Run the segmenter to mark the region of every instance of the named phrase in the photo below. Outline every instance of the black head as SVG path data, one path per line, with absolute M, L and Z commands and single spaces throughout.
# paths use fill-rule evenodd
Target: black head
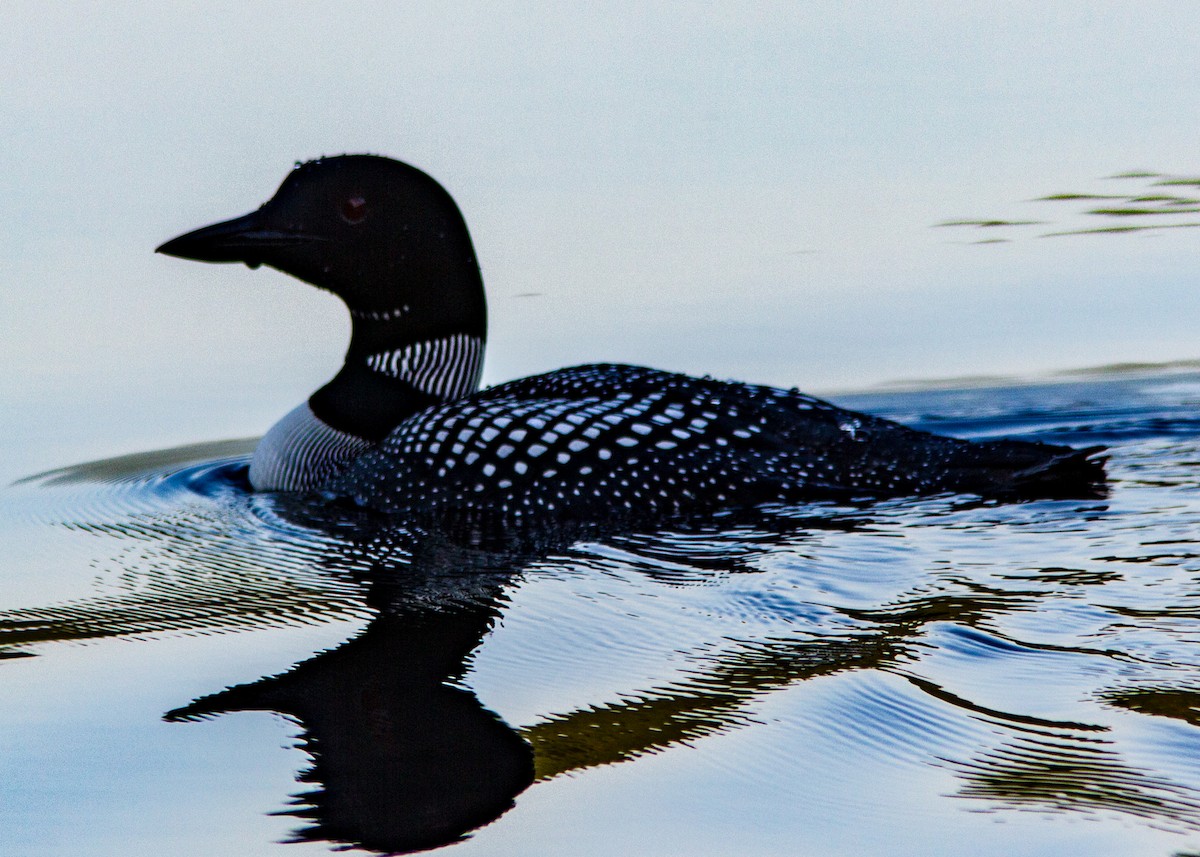
M 436 181 L 418 169 L 392 159 L 364 154 L 323 158 L 297 165 L 270 200 L 253 213 L 184 234 L 160 246 L 156 251 L 178 257 L 211 262 L 242 262 L 253 268 L 264 263 L 340 296 L 356 313 L 386 315 L 401 309 L 410 323 L 483 335 L 485 316 L 481 277 L 466 225 L 452 198 Z

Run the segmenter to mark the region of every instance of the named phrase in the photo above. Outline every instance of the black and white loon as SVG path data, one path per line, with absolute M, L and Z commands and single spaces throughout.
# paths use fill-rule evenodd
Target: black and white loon
M 1017 441 L 971 442 L 922 432 L 879 418 L 842 409 L 795 391 L 712 380 L 625 365 L 592 365 L 563 369 L 479 391 L 486 326 L 486 303 L 479 267 L 464 220 L 451 197 L 436 181 L 414 167 L 379 156 L 347 155 L 297 164 L 273 198 L 252 213 L 182 235 L 157 248 L 162 253 L 195 260 L 272 266 L 341 297 L 352 316 L 352 334 L 344 365 L 334 378 L 269 430 L 253 455 L 249 478 L 258 491 L 317 491 L 387 513 L 461 512 L 484 509 L 509 517 L 534 512 L 570 519 L 715 510 L 773 501 L 865 498 L 957 492 L 991 495 L 1071 495 L 1103 482 L 1098 450 Z

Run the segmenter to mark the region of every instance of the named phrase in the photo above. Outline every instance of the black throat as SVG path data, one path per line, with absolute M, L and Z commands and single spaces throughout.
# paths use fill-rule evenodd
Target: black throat
M 486 337 L 486 320 L 481 291 L 479 303 L 461 307 L 468 312 L 457 318 L 442 318 L 421 320 L 419 308 L 401 303 L 385 309 L 364 310 L 352 308 L 352 336 L 343 367 L 333 379 L 310 396 L 309 403 L 315 415 L 332 428 L 376 443 L 386 437 L 398 424 L 419 411 L 451 401 L 477 390 Z
M 442 403 L 438 398 L 415 388 L 411 383 L 373 370 L 364 363 L 349 360 L 331 381 L 312 394 L 308 401 L 315 415 L 330 427 L 373 442 L 381 440 L 402 421 L 417 412 Z

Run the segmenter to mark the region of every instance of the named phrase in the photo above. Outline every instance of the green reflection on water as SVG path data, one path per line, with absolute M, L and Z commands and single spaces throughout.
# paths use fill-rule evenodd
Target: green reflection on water
M 1075 191 L 1046 194 L 1030 200 L 1031 204 L 1052 204 L 1054 217 L 1042 219 L 1004 218 L 999 217 L 959 218 L 935 223 L 935 227 L 967 227 L 999 230 L 1030 225 L 1054 224 L 1061 227 L 1044 233 L 1038 237 L 1056 237 L 1074 235 L 1126 234 L 1198 226 L 1200 222 L 1187 220 L 1167 223 L 1094 227 L 1083 225 L 1082 221 L 1092 217 L 1115 218 L 1139 218 L 1184 217 L 1200 213 L 1200 199 L 1157 192 L 1150 189 L 1160 187 L 1200 187 L 1200 179 L 1180 176 L 1173 177 L 1151 171 L 1129 171 L 1108 178 L 1147 181 L 1147 189 L 1128 194 L 1119 194 Z M 1124 203 L 1082 209 L 1067 215 L 1068 220 L 1062 220 L 1062 203 L 1093 203 L 1097 202 Z M 974 244 L 1007 242 L 1013 238 L 1006 235 L 999 238 L 968 242 Z

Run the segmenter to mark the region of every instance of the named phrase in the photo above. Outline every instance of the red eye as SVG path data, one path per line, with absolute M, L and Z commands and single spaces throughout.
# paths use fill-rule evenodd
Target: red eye
M 367 214 L 367 209 L 366 200 L 360 196 L 356 196 L 346 199 L 341 206 L 341 214 L 344 220 L 352 224 L 358 224 L 364 220 Z

